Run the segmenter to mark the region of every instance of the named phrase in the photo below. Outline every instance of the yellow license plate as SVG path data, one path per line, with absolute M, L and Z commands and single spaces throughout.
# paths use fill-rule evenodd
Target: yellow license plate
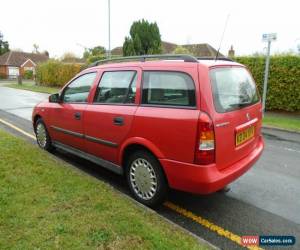
M 255 130 L 255 126 L 252 126 L 240 132 L 236 133 L 236 146 L 240 146 L 238 145 L 242 144 L 247 141 L 254 137 Z

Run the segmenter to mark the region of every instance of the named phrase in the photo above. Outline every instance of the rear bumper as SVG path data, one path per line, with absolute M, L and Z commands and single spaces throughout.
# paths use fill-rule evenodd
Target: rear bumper
M 168 182 L 171 188 L 177 189 L 183 191 L 199 194 L 207 194 L 212 193 L 221 189 L 228 184 L 232 182 L 243 174 L 253 166 L 253 164 L 259 159 L 264 147 L 264 143 L 261 135 L 255 149 L 246 157 L 227 168 L 223 170 L 217 170 L 216 164 L 212 164 L 203 166 L 164 159 L 159 159 L 162 165 L 167 176 Z

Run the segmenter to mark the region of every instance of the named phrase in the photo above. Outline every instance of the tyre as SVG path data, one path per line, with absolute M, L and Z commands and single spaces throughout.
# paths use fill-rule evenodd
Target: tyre
M 51 139 L 48 132 L 45 124 L 41 118 L 40 118 L 36 121 L 35 126 L 35 131 L 37 142 L 37 143 L 39 146 L 41 148 L 50 152 L 51 151 L 54 149 L 51 142 Z
M 137 151 L 130 155 L 126 165 L 126 176 L 129 187 L 135 199 L 141 203 L 145 205 L 153 208 L 158 206 L 162 204 L 166 198 L 168 191 L 168 184 L 166 178 L 159 162 L 152 154 L 145 151 Z

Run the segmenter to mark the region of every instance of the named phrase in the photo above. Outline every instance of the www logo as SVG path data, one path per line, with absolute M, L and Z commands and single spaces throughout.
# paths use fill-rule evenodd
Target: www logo
M 241 244 L 245 246 L 256 246 L 260 245 L 261 246 L 283 246 L 294 245 L 296 241 L 296 240 L 295 236 L 242 236 L 241 239 Z
M 247 246 L 259 245 L 259 236 L 242 236 L 241 241 L 242 245 Z

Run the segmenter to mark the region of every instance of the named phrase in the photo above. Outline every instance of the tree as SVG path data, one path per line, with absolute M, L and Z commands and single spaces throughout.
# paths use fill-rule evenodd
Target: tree
M 86 48 L 83 54 L 83 58 L 89 63 L 92 63 L 99 60 L 102 60 L 106 58 L 106 54 L 105 56 L 106 51 L 105 47 L 101 46 L 95 46 L 97 47 L 90 48 Z
M 123 55 L 126 56 L 131 56 L 135 55 L 135 52 L 134 45 L 130 38 L 128 36 L 127 38 L 126 36 L 125 41 L 123 45 Z
M 9 45 L 8 41 L 4 41 L 3 36 L 3 35 L 0 31 L 0 55 L 1 55 L 9 51 L 10 51 L 9 46 Z
M 172 53 L 175 54 L 191 54 L 191 52 L 186 48 L 182 46 L 177 46 Z
M 130 29 L 130 36 L 125 38 L 123 45 L 123 55 L 126 56 L 136 55 L 153 54 L 157 54 L 161 53 L 161 37 L 158 26 L 157 26 L 156 22 L 150 23 L 143 19 L 138 21 L 134 21 Z
M 63 62 L 76 62 L 79 58 L 72 52 L 65 52 L 62 57 L 61 60 Z
M 95 46 L 97 47 L 90 48 L 86 48 L 83 54 L 83 56 L 86 60 L 87 59 L 92 56 L 101 56 L 105 55 L 106 50 L 105 47 L 101 46 Z

